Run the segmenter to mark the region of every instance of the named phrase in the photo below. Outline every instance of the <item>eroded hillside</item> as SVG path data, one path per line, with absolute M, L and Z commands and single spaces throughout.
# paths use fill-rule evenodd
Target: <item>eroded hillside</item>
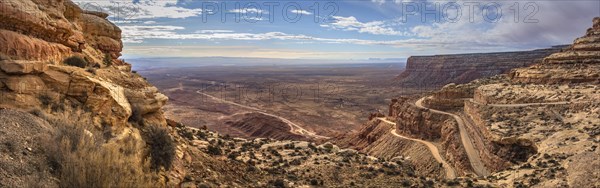
M 437 161 L 440 166 L 446 167 L 445 163 L 460 176 L 476 177 L 476 182 L 489 182 L 502 187 L 598 187 L 600 178 L 596 172 L 600 167 L 598 160 L 600 152 L 597 148 L 600 144 L 600 94 L 599 85 L 600 39 L 600 18 L 593 18 L 593 28 L 588 29 L 586 35 L 575 40 L 574 44 L 562 51 L 548 56 L 541 62 L 530 67 L 513 69 L 507 74 L 481 79 L 465 84 L 449 84 L 439 90 L 419 98 L 401 98 L 392 100 L 388 115 L 377 114 L 358 133 L 341 138 L 340 143 L 347 145 L 380 157 L 407 157 L 425 159 L 441 154 L 444 159 Z M 400 153 L 390 156 L 382 152 L 398 149 L 396 143 L 410 140 L 425 145 L 434 145 L 427 154 L 422 155 L 406 153 Z M 387 143 L 377 148 L 364 146 L 380 143 Z M 429 165 L 416 163 L 415 169 L 425 168 Z M 443 175 L 444 171 L 438 171 L 439 176 Z

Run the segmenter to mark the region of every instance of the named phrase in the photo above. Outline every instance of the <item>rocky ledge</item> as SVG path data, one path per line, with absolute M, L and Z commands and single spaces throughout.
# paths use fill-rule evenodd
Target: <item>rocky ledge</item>
M 92 116 L 97 124 L 110 125 L 124 125 L 131 122 L 159 125 L 167 125 L 160 109 L 167 101 L 167 97 L 159 93 L 157 89 L 146 82 L 144 78 L 131 72 L 131 66 L 120 59 L 122 48 L 121 31 L 118 27 L 106 19 L 108 15 L 103 13 L 84 11 L 71 1 L 2 0 L 0 4 L 0 71 L 0 106 L 6 108 L 28 109 L 39 108 L 53 114 L 76 111 L 84 111 L 93 112 Z

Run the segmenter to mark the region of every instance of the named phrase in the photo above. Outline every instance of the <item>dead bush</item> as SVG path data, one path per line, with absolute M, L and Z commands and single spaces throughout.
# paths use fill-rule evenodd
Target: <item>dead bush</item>
M 54 137 L 50 139 L 45 147 L 47 151 L 50 164 L 53 168 L 55 173 L 60 181 L 60 187 L 88 187 L 92 188 L 99 187 L 159 187 L 157 175 L 151 172 L 149 161 L 145 160 L 139 151 L 143 151 L 143 145 L 131 136 L 118 143 L 106 143 L 99 134 L 91 133 L 95 129 L 87 123 L 75 122 L 64 119 L 54 119 L 49 121 L 56 129 Z
M 63 63 L 66 65 L 73 66 L 81 68 L 84 68 L 88 66 L 88 62 L 83 58 L 78 56 L 73 56 L 64 60 Z
M 151 169 L 157 171 L 161 169 L 161 167 L 168 171 L 171 167 L 175 156 L 175 150 L 176 146 L 173 140 L 169 134 L 166 129 L 155 126 L 149 126 L 145 128 L 144 139 L 148 147 L 148 154 L 150 158 L 150 165 Z
M 128 118 L 128 122 L 133 123 L 140 125 L 144 124 L 143 123 L 143 118 L 140 110 L 138 106 L 132 106 L 132 113 L 130 117 Z
M 106 53 L 103 59 L 104 64 L 108 67 L 112 66 L 112 58 L 110 54 Z
M 38 96 L 38 100 L 39 100 L 43 108 L 47 108 L 52 102 L 52 98 L 48 95 L 47 94 L 43 94 Z

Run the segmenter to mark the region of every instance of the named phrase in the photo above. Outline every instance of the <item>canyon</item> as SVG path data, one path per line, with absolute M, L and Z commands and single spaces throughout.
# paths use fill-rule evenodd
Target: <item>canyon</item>
M 123 47 L 121 29 L 107 19 L 106 13 L 83 10 L 71 1 L 5 0 L 0 3 L 0 99 L 0 186 L 15 187 L 358 187 L 600 187 L 600 160 L 600 28 L 600 17 L 593 18 L 591 28 L 571 45 L 524 52 L 410 57 L 406 70 L 395 80 L 390 80 L 399 70 L 392 64 L 346 67 L 260 67 L 250 71 L 248 67 L 211 67 L 176 69 L 146 70 L 147 79 L 132 69 L 132 65 L 120 59 Z M 293 96 L 289 90 L 274 92 L 257 83 L 244 83 L 239 80 L 264 81 L 292 81 L 296 90 L 315 93 L 314 83 L 328 83 L 330 87 L 319 87 L 317 95 Z M 260 94 L 236 98 L 237 90 L 219 90 L 233 87 L 265 91 L 278 100 L 261 101 Z M 396 87 L 398 83 L 423 83 L 415 88 Z M 213 75 L 221 75 L 222 80 L 214 79 Z
M 441 89 L 419 97 L 402 97 L 392 100 L 388 114 L 374 114 L 359 132 L 338 138 L 340 144 L 380 157 L 415 156 L 411 153 L 399 152 L 395 155 L 386 154 L 390 148 L 399 148 L 395 143 L 411 141 L 423 144 L 419 146 L 409 145 L 391 151 L 401 151 L 408 147 L 415 151 L 424 145 L 434 145 L 438 149 L 431 149 L 427 157 L 419 156 L 421 160 L 428 161 L 424 164 L 415 163 L 416 170 L 428 167 L 431 160 L 425 160 L 430 156 L 436 157 L 439 153 L 444 159 L 433 162 L 453 170 L 460 176 L 475 177 L 480 182 L 491 182 L 502 187 L 521 186 L 544 187 L 579 186 L 588 187 L 597 187 L 598 174 L 592 172 L 600 166 L 598 162 L 600 139 L 598 132 L 600 128 L 600 103 L 599 76 L 598 62 L 600 27 L 600 18 L 594 18 L 592 27 L 587 31 L 586 35 L 575 40 L 574 44 L 565 49 L 547 56 L 543 60 L 532 66 L 512 69 L 508 73 L 474 80 L 465 84 L 449 83 Z M 436 172 L 442 177 L 449 173 L 438 170 L 429 172 Z

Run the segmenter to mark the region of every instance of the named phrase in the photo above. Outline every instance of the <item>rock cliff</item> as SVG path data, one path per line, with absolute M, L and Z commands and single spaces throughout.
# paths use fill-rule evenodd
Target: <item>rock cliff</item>
M 514 68 L 525 67 L 540 61 L 545 57 L 560 50 L 566 46 L 556 46 L 551 48 L 528 51 L 491 53 L 460 54 L 450 55 L 418 56 L 413 56 L 408 58 L 406 68 L 396 79 L 399 84 L 404 86 L 424 88 L 437 87 L 452 83 L 460 84 L 469 82 L 478 78 L 483 78 L 505 73 Z
M 592 156 L 598 156 L 600 144 L 600 103 L 599 76 L 600 56 L 600 18 L 594 18 L 592 28 L 588 29 L 586 35 L 575 40 L 569 48 L 549 55 L 538 63 L 525 68 L 516 68 L 505 74 L 475 80 L 465 84 L 449 84 L 440 89 L 418 99 L 400 98 L 392 100 L 387 118 L 394 121 L 400 134 L 406 137 L 415 138 L 437 143 L 446 160 L 454 166 L 457 172 L 467 173 L 471 172 L 499 186 L 576 187 L 597 187 L 600 176 L 594 172 L 600 165 Z M 360 137 L 359 141 L 350 142 L 349 145 L 364 142 L 376 143 L 381 137 Z M 358 135 L 371 135 L 376 130 L 363 128 Z
M 121 127 L 130 121 L 143 120 L 146 124 L 167 125 L 160 109 L 167 102 L 167 97 L 159 93 L 157 89 L 149 84 L 140 76 L 130 71 L 131 66 L 119 59 L 123 45 L 121 41 L 121 30 L 107 19 L 107 14 L 82 10 L 70 0 L 60 1 L 13 0 L 2 0 L 0 4 L 0 71 L 0 106 L 7 108 L 31 109 L 39 107 L 51 113 L 82 110 L 91 112 L 96 123 Z M 70 66 L 68 61 L 80 63 L 76 66 Z

